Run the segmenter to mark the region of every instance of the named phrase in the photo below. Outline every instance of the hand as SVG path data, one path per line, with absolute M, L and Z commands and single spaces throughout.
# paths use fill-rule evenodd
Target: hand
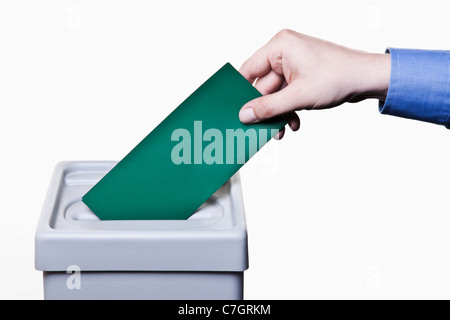
M 240 111 L 240 120 L 244 123 L 252 123 L 260 121 L 282 114 L 287 117 L 289 126 L 294 132 L 300 128 L 300 120 L 295 111 L 304 110 L 332 108 L 346 102 L 356 102 L 369 98 L 385 99 L 388 90 L 390 74 L 390 58 L 388 54 L 375 54 L 351 49 L 289 30 L 284 30 L 280 32 L 243 64 L 240 70 L 241 74 L 259 90 L 264 95 L 245 104 Z M 283 128 L 276 138 L 282 139 L 284 132 Z

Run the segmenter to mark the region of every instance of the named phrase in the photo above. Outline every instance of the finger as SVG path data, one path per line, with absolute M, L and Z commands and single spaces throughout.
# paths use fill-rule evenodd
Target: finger
M 254 123 L 282 114 L 288 113 L 295 110 L 297 106 L 301 104 L 300 98 L 298 96 L 298 89 L 292 84 L 283 89 L 272 94 L 270 94 L 257 98 L 246 103 L 242 108 L 239 115 L 240 119 L 243 123 Z
M 292 112 L 287 115 L 288 119 L 288 124 L 292 131 L 294 131 L 294 132 L 299 130 L 301 122 L 300 123 L 300 119 L 296 112 Z
M 262 77 L 267 74 L 271 70 L 271 66 L 267 57 L 267 52 L 266 45 L 254 53 L 241 67 L 239 71 L 249 82 L 253 84 L 258 77 Z
M 264 76 L 257 79 L 255 84 L 255 88 L 263 95 L 265 95 L 273 93 L 279 90 L 285 78 L 281 76 L 272 70 L 265 75 Z
M 274 137 L 275 140 L 281 140 L 284 136 L 285 132 L 285 128 L 282 128 Z

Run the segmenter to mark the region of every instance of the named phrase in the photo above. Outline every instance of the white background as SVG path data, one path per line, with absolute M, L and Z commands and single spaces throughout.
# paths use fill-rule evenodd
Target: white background
M 39 299 L 43 298 L 41 273 L 34 270 L 34 232 L 55 163 L 64 160 L 119 160 L 203 82 L 227 61 L 237 68 L 280 29 L 288 28 L 366 51 L 383 52 L 387 46 L 432 49 L 450 49 L 448 1 L 383 1 L 379 0 L 327 1 L 235 1 L 6 1 L 0 1 L 0 135 L 1 143 L 0 299 Z M 378 114 L 377 101 L 373 100 L 325 111 L 301 112 L 302 128 L 296 135 L 289 132 L 281 142 L 272 141 L 241 170 L 249 236 L 250 269 L 245 273 L 245 299 L 386 298 L 450 298 L 450 212 L 449 208 L 450 176 L 450 133 L 443 127 Z

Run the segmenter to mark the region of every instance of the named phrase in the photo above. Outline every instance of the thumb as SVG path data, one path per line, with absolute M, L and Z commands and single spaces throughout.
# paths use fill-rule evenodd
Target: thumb
M 254 123 L 274 117 L 278 115 L 287 113 L 296 109 L 299 100 L 298 96 L 299 94 L 292 84 L 287 86 L 283 89 L 277 92 L 260 97 L 257 98 L 246 103 L 241 109 L 239 115 L 240 121 L 244 123 Z

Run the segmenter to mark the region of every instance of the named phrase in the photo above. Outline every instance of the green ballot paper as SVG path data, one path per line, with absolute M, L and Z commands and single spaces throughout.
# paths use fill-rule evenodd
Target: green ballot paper
M 239 119 L 239 111 L 245 103 L 262 95 L 239 73 L 228 62 L 193 93 L 151 132 L 81 199 L 101 220 L 177 220 L 187 219 L 257 152 L 265 144 L 288 122 L 281 118 L 255 124 L 242 124 Z

